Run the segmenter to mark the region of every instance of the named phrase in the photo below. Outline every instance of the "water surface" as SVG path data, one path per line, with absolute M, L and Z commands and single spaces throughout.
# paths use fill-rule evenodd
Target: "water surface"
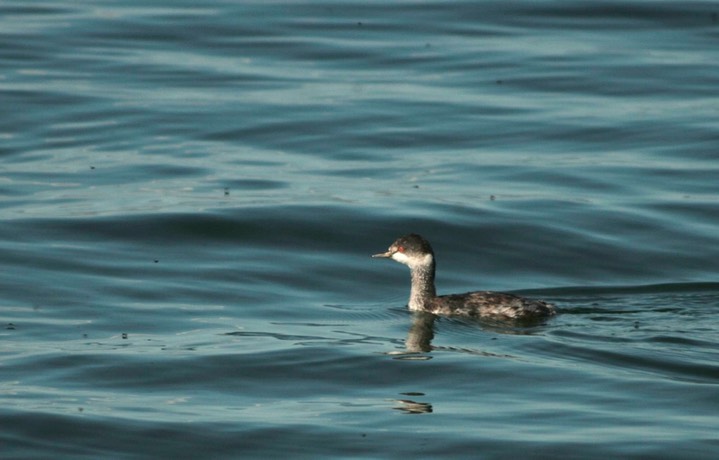
M 719 10 L 714 2 L 427 2 L 106 2 L 6 2 L 0 5 L 0 216 L 0 446 L 3 458 L 327 457 L 384 458 L 430 457 L 505 458 L 715 458 L 717 442 L 719 209 L 718 158 Z M 432 242 L 438 259 L 438 289 L 441 294 L 478 289 L 507 290 L 556 303 L 562 315 L 528 328 L 499 322 L 413 316 L 405 308 L 410 283 L 404 266 L 368 258 L 408 231 L 421 233 Z

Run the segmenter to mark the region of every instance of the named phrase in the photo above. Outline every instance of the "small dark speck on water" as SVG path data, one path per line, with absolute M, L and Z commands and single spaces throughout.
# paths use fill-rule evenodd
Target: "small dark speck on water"
M 358 21 L 357 24 L 358 26 L 362 26 L 364 24 L 360 21 Z
M 159 259 L 154 259 L 154 263 L 159 263 Z
M 224 188 L 224 194 L 225 196 L 229 196 L 230 193 L 229 188 L 225 187 L 227 188 Z
M 122 333 L 122 339 L 126 339 L 128 338 L 128 334 L 126 333 Z
M 84 410 L 84 408 L 82 407 L 78 407 L 78 411 L 81 412 L 85 411 Z
M 16 328 L 14 324 L 12 323 L 8 323 L 6 327 L 7 330 L 15 330 Z
M 497 198 L 496 197 L 495 195 L 490 195 L 490 200 L 493 201 Z
M 496 84 L 500 85 L 503 84 L 503 80 L 499 79 L 497 81 L 496 79 Z
M 92 170 L 95 170 L 95 166 L 90 166 L 91 171 Z

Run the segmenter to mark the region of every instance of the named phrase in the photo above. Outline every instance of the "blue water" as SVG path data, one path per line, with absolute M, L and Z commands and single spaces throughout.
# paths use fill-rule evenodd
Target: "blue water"
M 99 2 L 7 1 L 0 3 L 0 452 L 2 458 L 543 458 L 716 458 L 719 451 L 719 91 L 719 4 L 713 2 L 624 1 L 402 2 L 103 1 Z M 410 284 L 405 266 L 369 258 L 408 231 L 422 233 L 437 253 L 439 293 L 484 289 L 511 291 L 553 302 L 562 314 L 536 326 L 415 316 L 405 309 Z

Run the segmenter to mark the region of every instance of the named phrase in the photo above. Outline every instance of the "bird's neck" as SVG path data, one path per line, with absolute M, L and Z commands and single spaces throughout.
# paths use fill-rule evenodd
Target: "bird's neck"
M 424 310 L 436 296 L 435 281 L 435 263 L 433 258 L 430 254 L 424 263 L 415 265 L 410 267 L 411 273 L 411 289 L 409 303 L 408 305 L 410 310 Z

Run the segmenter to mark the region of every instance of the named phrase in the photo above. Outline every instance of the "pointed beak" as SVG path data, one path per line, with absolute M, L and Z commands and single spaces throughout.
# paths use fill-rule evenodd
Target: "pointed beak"
M 388 252 L 375 254 L 370 257 L 374 258 L 391 258 L 393 254 L 393 252 L 391 251 L 386 251 Z

